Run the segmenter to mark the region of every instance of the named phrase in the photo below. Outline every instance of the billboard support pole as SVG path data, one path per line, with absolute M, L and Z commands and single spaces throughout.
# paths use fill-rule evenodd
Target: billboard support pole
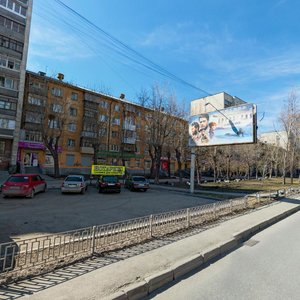
M 192 147 L 191 150 L 191 160 L 190 177 L 190 193 L 194 194 L 194 182 L 195 166 L 195 152 L 196 148 L 194 147 Z

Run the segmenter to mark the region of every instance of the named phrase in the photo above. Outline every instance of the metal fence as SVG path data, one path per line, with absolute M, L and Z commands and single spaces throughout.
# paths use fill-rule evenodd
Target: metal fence
M 274 192 L 260 193 L 249 195 L 243 198 L 226 201 L 169 212 L 162 213 L 105 225 L 100 225 L 56 234 L 46 235 L 34 238 L 4 243 L 0 244 L 0 283 L 6 281 L 10 278 L 15 278 L 42 273 L 78 260 L 84 258 L 107 251 L 118 249 L 126 246 L 135 244 L 160 236 L 175 232 L 180 230 L 214 221 L 224 216 L 270 202 L 279 197 L 299 193 L 300 189 L 287 189 Z

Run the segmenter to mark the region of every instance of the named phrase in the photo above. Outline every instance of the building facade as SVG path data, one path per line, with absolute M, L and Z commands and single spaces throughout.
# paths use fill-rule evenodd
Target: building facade
M 62 175 L 73 173 L 90 174 L 92 164 L 124 165 L 129 172 L 141 174 L 150 174 L 151 158 L 146 140 L 147 132 L 147 115 L 152 111 L 137 104 L 126 101 L 123 94 L 118 98 L 95 92 L 69 84 L 63 80 L 63 74 L 58 74 L 57 79 L 46 76 L 44 72 L 35 73 L 27 71 L 24 98 L 24 103 L 17 159 L 19 172 L 39 172 L 52 174 L 54 165 L 53 156 L 45 145 L 45 140 L 43 136 L 59 138 L 58 149 L 60 171 Z M 172 174 L 177 170 L 177 164 L 175 156 L 175 148 L 167 163 L 166 158 L 162 157 L 161 164 L 164 169 L 170 168 Z M 185 120 L 180 121 L 187 124 Z
M 15 169 L 17 160 L 18 146 L 23 105 L 26 68 L 29 36 L 32 8 L 32 0 L 0 0 L 0 170 Z
M 272 131 L 274 132 L 269 132 L 263 133 L 261 134 L 259 139 L 261 143 L 272 145 L 283 149 L 287 149 L 288 140 L 286 131 Z
M 213 112 L 211 111 L 220 110 L 228 107 L 240 105 L 247 103 L 245 101 L 235 96 L 232 96 L 224 92 L 222 92 L 213 95 L 193 100 L 191 103 L 190 111 L 190 115 L 192 116 L 204 113 Z

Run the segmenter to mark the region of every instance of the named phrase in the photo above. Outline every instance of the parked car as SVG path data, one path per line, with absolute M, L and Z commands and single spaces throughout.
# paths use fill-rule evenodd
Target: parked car
M 106 175 L 100 177 L 98 183 L 98 191 L 99 193 L 104 192 L 115 192 L 120 193 L 121 191 L 121 184 L 119 181 L 118 176 Z
M 136 190 L 141 190 L 145 192 L 149 189 L 149 181 L 143 176 L 132 176 L 125 179 L 125 187 L 131 190 L 131 191 Z
M 36 193 L 41 192 L 45 192 L 47 187 L 47 184 L 43 178 L 38 174 L 15 174 L 11 176 L 3 183 L 2 187 L 2 191 L 3 197 L 14 196 L 20 196 L 33 198 Z
M 87 183 L 84 176 L 82 175 L 68 175 L 64 180 L 63 184 L 62 182 L 61 191 L 63 193 L 80 193 L 84 194 L 88 187 Z

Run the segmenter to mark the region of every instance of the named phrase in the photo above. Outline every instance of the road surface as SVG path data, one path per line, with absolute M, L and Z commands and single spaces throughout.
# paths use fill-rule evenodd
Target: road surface
M 178 283 L 159 293 L 151 295 L 150 299 L 160 300 L 203 299 L 208 300 L 212 299 L 217 300 L 265 299 L 263 300 L 300 299 L 300 235 L 299 231 L 300 217 L 300 212 L 297 213 L 254 236 L 240 248 L 218 261 L 212 264 L 205 269 L 178 282 Z

